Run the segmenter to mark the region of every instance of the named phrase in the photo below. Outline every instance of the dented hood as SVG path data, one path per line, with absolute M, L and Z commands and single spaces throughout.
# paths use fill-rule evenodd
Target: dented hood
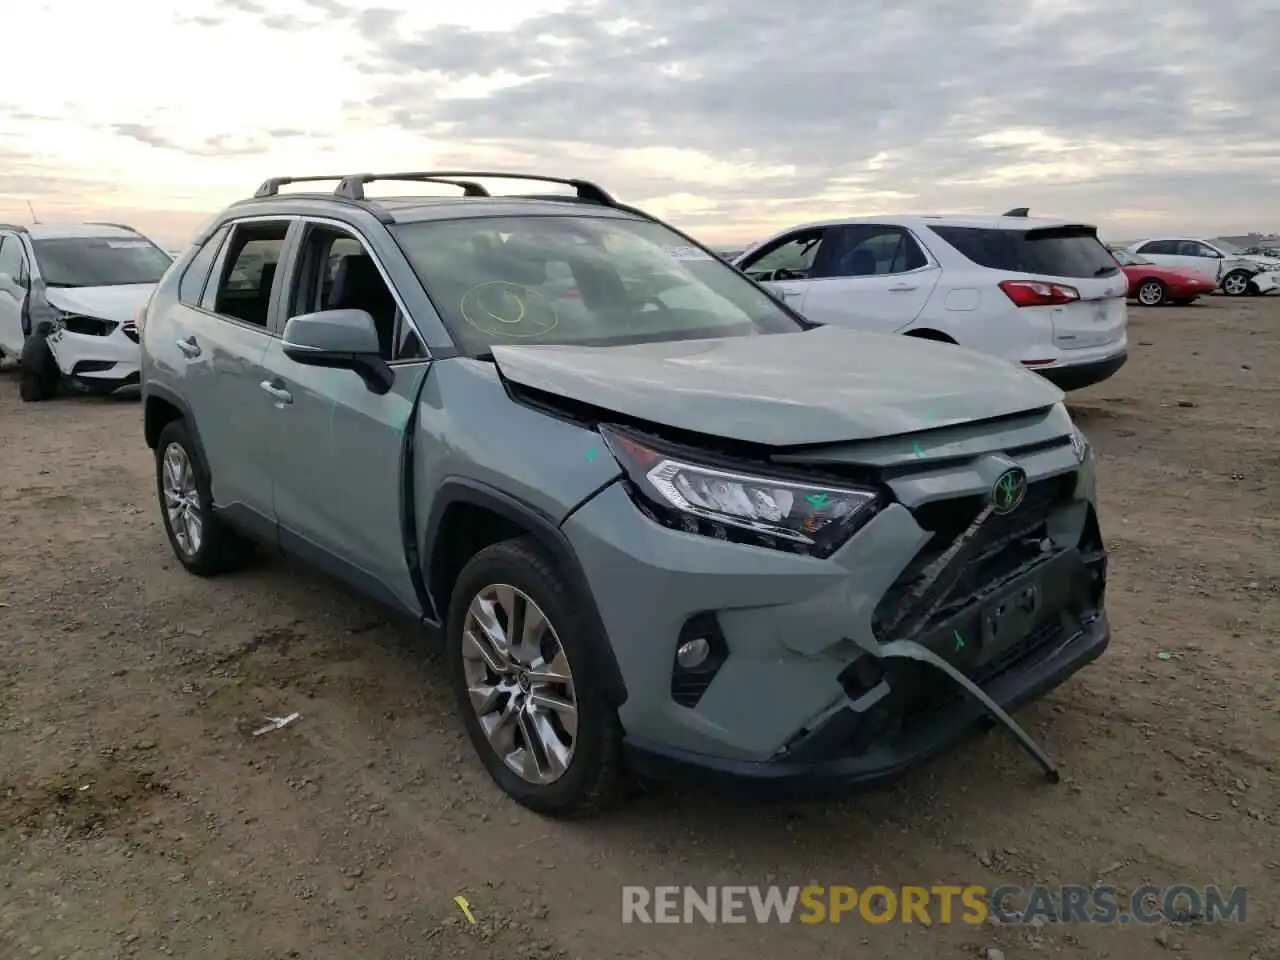
M 611 347 L 560 345 L 494 346 L 492 352 L 501 374 L 514 383 L 661 425 L 741 441 L 777 446 L 865 440 L 1001 416 L 1048 406 L 1062 399 L 1062 392 L 1045 380 L 1006 361 L 953 346 L 904 337 L 820 327 L 809 332 L 720 339 L 673 341 Z
M 123 284 L 94 287 L 66 287 L 46 286 L 45 297 L 50 304 L 63 311 L 121 323 L 132 321 L 140 308 L 144 307 L 156 284 Z

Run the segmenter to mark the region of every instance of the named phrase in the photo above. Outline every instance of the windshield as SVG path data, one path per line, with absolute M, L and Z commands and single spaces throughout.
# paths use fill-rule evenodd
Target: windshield
M 1116 260 L 1122 265 L 1150 265 L 1152 262 L 1140 255 L 1121 250 L 1112 251 Z
M 546 343 L 606 346 L 668 340 L 747 336 L 795 332 L 804 328 L 779 304 L 732 267 L 659 224 L 650 221 L 586 216 L 528 216 L 408 223 L 390 228 L 460 346 L 469 354 L 485 353 L 494 345 Z
M 50 287 L 90 287 L 135 284 L 152 284 L 158 282 L 173 261 L 167 254 L 146 238 L 75 237 L 65 238 L 33 239 L 32 246 L 42 279 Z
M 1233 244 L 1220 240 L 1216 240 L 1212 243 L 1219 251 L 1225 255 L 1232 256 L 1244 255 L 1244 251 Z

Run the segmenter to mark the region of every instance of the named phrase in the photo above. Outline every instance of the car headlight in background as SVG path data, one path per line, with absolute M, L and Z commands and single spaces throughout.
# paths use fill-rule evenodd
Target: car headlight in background
M 1070 440 L 1073 452 L 1078 463 L 1083 463 L 1092 452 L 1091 445 L 1083 432 L 1071 417 L 1065 402 L 1058 403 L 1070 425 Z
M 874 489 L 806 482 L 703 463 L 647 437 L 642 440 L 618 428 L 600 428 L 607 447 L 627 473 L 633 494 L 649 515 L 663 525 L 691 533 L 819 557 L 829 556 L 878 511 L 882 500 Z
M 54 328 L 77 334 L 92 336 L 108 336 L 119 326 L 116 322 L 78 314 L 58 311 L 53 318 Z

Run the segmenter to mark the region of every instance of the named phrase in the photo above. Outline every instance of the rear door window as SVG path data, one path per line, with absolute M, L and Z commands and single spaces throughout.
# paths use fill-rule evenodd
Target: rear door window
M 188 264 L 179 283 L 179 302 L 192 306 L 197 306 L 201 303 L 214 261 L 229 231 L 229 227 L 224 227 L 209 238 Z
M 1115 260 L 1097 238 L 1096 232 L 1088 228 L 1067 226 L 1020 230 L 933 225 L 930 229 L 972 262 L 981 266 L 1002 271 L 1078 279 L 1103 277 L 1117 272 L 1119 268 Z

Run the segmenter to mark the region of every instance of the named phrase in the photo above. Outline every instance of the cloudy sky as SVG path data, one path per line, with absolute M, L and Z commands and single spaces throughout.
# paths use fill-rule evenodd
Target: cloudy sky
M 208 215 L 271 175 L 453 166 L 525 170 L 590 177 L 713 243 L 746 242 L 806 218 L 891 212 L 998 212 L 1012 206 L 1097 221 L 1112 240 L 1168 231 L 1213 234 L 1280 229 L 1280 0 L 913 0 L 904 4 L 859 0 L 449 0 L 188 0 L 45 0 L 25 0 L 5 8 L 5 78 L 0 88 L 0 217 L 28 220 L 27 201 L 41 219 L 125 218 L 169 243 L 181 242 Z

